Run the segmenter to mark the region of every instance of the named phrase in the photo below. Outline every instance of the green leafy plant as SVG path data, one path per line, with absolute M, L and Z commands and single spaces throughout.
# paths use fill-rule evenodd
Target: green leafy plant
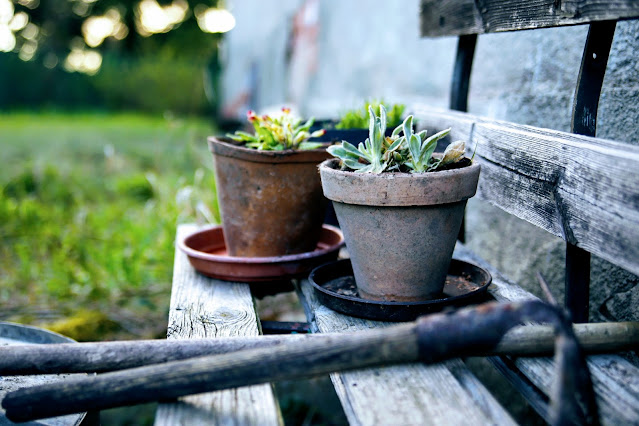
M 383 105 L 387 111 L 386 114 L 388 127 L 394 127 L 402 123 L 405 110 L 405 105 L 401 104 L 396 104 L 390 105 L 386 104 L 382 101 L 366 101 L 363 107 L 346 111 L 335 126 L 336 129 L 343 129 L 366 128 L 369 120 L 368 113 L 369 108 L 372 107 L 376 112 Z
M 454 142 L 448 146 L 442 156 L 433 156 L 438 141 L 449 134 L 450 129 L 446 129 L 428 137 L 426 129 L 416 134 L 413 130 L 413 115 L 407 117 L 402 124 L 396 127 L 390 136 L 385 137 L 387 121 L 386 111 L 383 104 L 380 108 L 380 116 L 376 115 L 372 107 L 369 107 L 369 137 L 357 147 L 346 141 L 342 141 L 340 145 L 334 145 L 327 148 L 330 154 L 340 159 L 343 166 L 358 173 L 380 173 L 390 171 L 421 173 L 437 170 L 445 166 L 458 162 L 464 158 L 465 145 L 463 141 Z
M 311 132 L 310 129 L 314 122 L 313 117 L 302 124 L 302 120 L 293 116 L 289 108 L 282 108 L 282 113 L 277 116 L 264 115 L 260 117 L 252 111 L 248 111 L 247 116 L 248 120 L 253 126 L 255 130 L 255 134 L 251 134 L 241 131 L 237 131 L 233 134 L 227 134 L 228 137 L 239 142 L 245 142 L 246 146 L 260 150 L 274 150 L 297 149 L 303 150 L 314 149 L 321 147 L 322 143 L 308 142 L 310 138 L 322 136 L 326 131 L 322 129 Z

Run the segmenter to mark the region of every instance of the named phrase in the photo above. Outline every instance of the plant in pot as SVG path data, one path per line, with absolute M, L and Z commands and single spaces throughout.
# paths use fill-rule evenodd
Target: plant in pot
M 413 133 L 413 116 L 409 116 L 388 135 L 384 137 L 387 123 L 385 109 L 381 106 L 379 116 L 369 107 L 369 137 L 357 147 L 346 141 L 328 148 L 329 153 L 338 158 L 325 161 L 319 166 L 324 194 L 333 203 L 351 259 L 356 284 L 361 298 L 386 301 L 419 301 L 441 297 L 456 240 L 461 224 L 467 199 L 475 195 L 481 166 L 464 155 L 465 145 L 462 141 L 450 144 L 443 154 L 434 154 L 437 141 L 449 133 L 450 128 L 428 137 L 425 131 Z
M 279 116 L 259 116 L 249 110 L 248 119 L 255 129 L 255 134 L 238 131 L 225 137 L 208 137 L 208 144 L 214 158 L 217 192 L 226 247 L 229 256 L 254 257 L 267 257 L 309 252 L 314 250 L 320 237 L 326 202 L 322 192 L 317 165 L 330 156 L 321 143 L 308 142 L 308 138 L 320 136 L 324 130 L 310 131 L 314 119 L 305 122 L 293 116 L 288 108 L 283 108 Z
M 369 119 L 369 108 L 371 108 L 375 111 L 378 110 L 382 105 L 386 111 L 387 126 L 391 128 L 400 125 L 404 119 L 405 105 L 401 104 L 388 104 L 383 101 L 367 101 L 362 108 L 351 109 L 342 114 L 341 118 L 335 125 L 335 129 L 368 129 Z
M 363 140 L 367 137 L 368 131 L 368 110 L 371 106 L 376 112 L 383 105 L 387 111 L 387 126 L 391 128 L 401 124 L 404 119 L 405 105 L 401 104 L 388 104 L 383 101 L 366 101 L 362 107 L 352 109 L 345 111 L 337 121 L 326 121 L 321 124 L 326 130 L 325 134 L 317 139 L 322 141 L 337 142 L 344 140 L 351 142 L 358 142 Z M 391 135 L 389 130 L 387 136 Z

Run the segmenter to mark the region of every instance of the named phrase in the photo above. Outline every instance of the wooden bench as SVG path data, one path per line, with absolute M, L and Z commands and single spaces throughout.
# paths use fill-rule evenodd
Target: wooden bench
M 453 128 L 452 138 L 466 140 L 469 147 L 477 147 L 475 159 L 482 164 L 478 197 L 566 241 L 566 304 L 577 323 L 588 320 L 589 259 L 591 253 L 639 275 L 639 147 L 595 138 L 597 104 L 614 29 L 614 20 L 639 18 L 639 1 L 563 1 L 543 0 L 535 2 L 454 0 L 450 1 L 421 0 L 422 36 L 460 36 L 449 111 L 437 111 L 415 106 L 413 111 L 423 127 L 435 129 Z M 591 25 L 577 86 L 573 117 L 573 134 L 481 118 L 465 113 L 474 50 L 478 33 L 507 31 L 577 24 Z M 461 359 L 432 366 L 418 364 L 331 374 L 331 380 L 350 424 L 360 425 L 395 424 L 512 424 L 516 423 Z M 195 273 L 182 253 L 176 252 L 168 338 L 192 338 L 222 336 L 250 336 L 260 334 L 260 324 L 248 285 L 208 279 Z M 177 402 L 160 404 L 155 424 L 198 423 L 277 424 L 282 422 L 276 399 L 269 384 L 184 398 Z M 596 355 L 588 358 L 598 402 L 602 425 L 639 424 L 639 369 L 619 355 Z M 542 417 L 548 419 L 548 400 L 555 374 L 551 358 L 521 358 L 495 357 L 490 360 L 517 387 Z M 345 332 L 385 326 L 390 324 L 351 317 L 334 312 L 317 302 L 309 282 L 300 281 L 297 291 L 313 332 Z M 459 242 L 454 257 L 484 266 L 494 276 L 490 293 L 497 301 L 515 301 L 535 298 L 476 255 Z M 196 228 L 189 224 L 178 228 L 178 240 Z
M 198 274 L 191 266 L 186 255 L 178 250 L 175 255 L 173 280 L 167 338 L 172 339 L 185 339 L 242 336 L 256 336 L 260 334 L 260 325 L 249 286 L 241 283 L 233 283 L 210 279 Z M 270 384 L 260 385 L 185 397 L 176 402 L 160 404 L 157 411 L 155 425 L 198 424 L 279 425 L 282 421 L 279 405 Z M 178 228 L 176 239 L 180 240 L 198 229 L 193 225 L 183 225 Z

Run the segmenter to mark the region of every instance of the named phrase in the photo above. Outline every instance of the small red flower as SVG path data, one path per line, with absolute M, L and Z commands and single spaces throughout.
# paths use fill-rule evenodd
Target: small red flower
M 291 109 L 287 107 L 282 107 L 282 112 L 287 114 L 291 112 Z
M 257 118 L 257 117 L 254 111 L 250 110 L 248 111 L 247 112 L 247 118 L 249 122 L 252 122 L 256 120 Z

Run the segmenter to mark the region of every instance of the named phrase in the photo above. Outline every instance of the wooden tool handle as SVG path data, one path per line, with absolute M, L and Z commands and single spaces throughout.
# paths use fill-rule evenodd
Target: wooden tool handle
M 179 340 L 151 340 L 32 345 L 0 346 L 0 375 L 51 374 L 105 372 L 125 369 L 201 356 L 221 354 L 247 349 L 272 347 L 291 342 L 305 342 L 326 339 L 331 340 L 334 334 L 315 334 L 313 335 L 285 335 Z M 639 322 L 574 324 L 577 337 L 585 352 L 589 354 L 625 351 L 637 349 L 639 345 Z M 541 325 L 527 325 L 514 328 L 503 337 L 498 344 L 488 355 L 536 356 L 553 354 L 554 337 L 552 327 Z
M 325 335 L 275 335 L 271 336 L 233 337 L 211 339 L 165 340 L 149 340 L 32 345 L 22 345 L 0 346 L 0 376 L 5 375 L 51 374 L 106 372 L 203 356 L 220 354 L 260 347 L 264 348 L 279 345 L 285 342 L 305 341 Z
M 162 400 L 169 400 L 186 395 L 280 380 L 315 376 L 341 370 L 414 361 L 418 360 L 418 351 L 415 324 L 411 323 L 385 329 L 378 329 L 365 332 L 334 335 L 327 339 L 312 339 L 302 342 L 293 342 L 266 348 L 250 349 L 227 354 L 193 358 L 63 381 L 30 388 L 24 388 L 6 395 L 2 402 L 7 418 L 16 422 L 56 416 L 66 414 Z
M 542 302 L 525 302 L 521 304 L 488 304 L 478 308 L 462 310 L 454 314 L 432 315 L 416 322 L 362 332 L 325 335 L 297 338 L 283 337 L 282 343 L 218 355 L 212 355 L 146 366 L 23 389 L 8 394 L 1 403 L 11 421 L 24 421 L 73 413 L 171 399 L 186 395 L 273 381 L 310 377 L 340 371 L 418 361 L 433 362 L 460 356 L 473 356 L 522 351 L 546 351 L 554 345 L 547 328 L 540 333 L 547 335 L 541 344 L 538 337 L 531 337 L 539 327 L 526 327 L 524 332 L 513 333 L 514 338 L 501 339 L 510 328 L 523 322 L 544 320 L 537 315 Z M 639 333 L 636 323 L 613 328 L 630 331 L 630 338 L 624 338 L 624 345 L 609 345 L 601 332 L 584 334 L 593 337 L 593 346 L 603 345 L 607 348 L 637 347 Z M 588 325 L 589 330 L 600 326 Z

